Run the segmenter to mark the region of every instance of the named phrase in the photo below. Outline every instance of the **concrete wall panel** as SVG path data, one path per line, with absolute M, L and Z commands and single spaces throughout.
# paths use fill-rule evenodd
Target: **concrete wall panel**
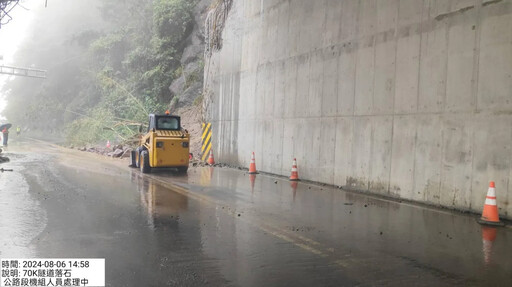
M 270 154 L 271 160 L 270 171 L 275 174 L 284 174 L 283 165 L 286 160 L 283 156 L 283 152 L 284 134 L 283 135 L 284 127 L 284 120 L 280 120 L 273 121 L 273 130 L 271 135 L 269 135 L 271 138 L 270 144 L 267 150 L 270 150 Z
M 389 0 L 387 1 L 376 1 L 376 16 L 377 20 L 376 29 L 377 32 L 382 32 L 393 31 L 396 29 L 399 4 L 400 0 Z
M 286 61 L 285 64 L 285 89 L 284 93 L 285 97 L 284 104 L 284 108 L 282 113 L 285 118 L 290 118 L 295 116 L 296 107 L 297 99 L 297 79 L 298 63 L 295 61 Z
M 266 130 L 266 134 L 263 141 L 264 151 L 263 149 L 264 165 L 260 168 L 263 170 L 267 170 L 272 173 L 280 174 L 282 171 L 282 159 L 283 129 L 283 120 L 276 120 L 272 121 L 266 122 L 268 130 Z
M 305 101 L 306 106 L 305 108 L 307 117 L 320 117 L 322 114 L 322 102 L 323 92 L 324 64 L 323 55 L 320 53 L 316 53 L 312 55 L 310 60 L 309 83 L 309 94 L 306 96 Z
M 276 49 L 276 59 L 282 59 L 288 57 L 287 50 L 288 45 L 289 45 L 288 41 L 288 37 L 290 17 L 290 2 L 284 1 L 278 8 L 277 43 L 271 45 Z
M 374 46 L 368 46 L 370 47 L 360 48 L 358 51 L 357 55 L 355 87 L 355 107 L 354 105 L 356 115 L 370 115 L 373 110 L 373 95 L 374 71 L 375 73 L 374 64 Z
M 377 26 L 377 0 L 367 0 L 365 1 L 361 1 L 359 12 L 358 20 L 358 35 L 361 39 L 361 37 L 367 37 L 373 35 L 377 29 L 376 24 Z
M 392 116 L 380 116 L 371 118 L 372 130 L 371 155 L 369 183 L 369 190 L 383 194 L 387 194 L 389 190 L 389 186 L 388 181 L 390 173 L 392 145 L 391 146 L 392 136 L 393 120 Z
M 328 183 L 447 207 L 480 212 L 489 180 L 495 180 L 498 190 L 498 202 L 502 217 L 512 218 L 512 192 L 509 179 L 512 174 L 512 43 L 512 1 L 474 0 L 370 0 L 366 1 L 310 0 L 240 0 L 233 4 L 223 34 L 224 47 L 205 62 L 205 89 L 211 96 L 205 112 L 209 121 L 213 123 L 213 149 L 219 161 L 248 167 L 251 152 L 255 151 L 258 170 L 289 176 L 292 159 L 297 157 L 300 178 Z
M 467 122 L 469 119 L 462 116 L 450 116 L 445 118 L 443 128 L 443 153 L 441 175 L 440 202 L 441 205 L 458 208 L 470 205 L 470 200 L 472 164 L 473 129 L 472 125 Z
M 441 164 L 442 154 L 442 122 L 437 116 L 431 115 L 419 116 L 417 123 L 416 144 L 415 149 L 414 180 L 413 199 L 419 201 L 424 201 L 439 204 L 440 200 Z
M 290 159 L 296 158 L 294 147 L 294 142 L 296 138 L 295 134 L 295 130 L 297 126 L 295 119 L 285 119 L 283 122 L 283 132 L 282 130 L 283 141 L 281 151 L 282 159 L 282 165 L 281 169 L 282 171 L 281 175 L 288 175 L 289 172 L 291 172 L 291 163 Z M 299 177 L 303 175 L 299 173 Z M 300 162 L 299 166 L 302 164 Z
M 436 29 L 422 34 L 421 53 L 419 93 L 418 104 L 418 111 L 432 113 L 443 111 L 445 102 L 446 94 L 447 56 L 446 58 L 447 44 L 447 29 L 445 23 L 437 24 Z
M 238 137 L 238 161 L 240 166 L 247 167 L 249 166 L 249 158 L 246 156 L 251 153 L 254 149 L 254 137 L 248 137 L 247 134 L 255 134 L 254 121 L 250 120 L 243 120 L 239 122 Z M 216 157 L 217 162 L 220 159 Z
M 322 169 L 322 165 L 319 164 L 320 160 L 320 154 L 322 147 L 329 147 L 328 136 L 326 136 L 327 142 L 322 142 L 322 132 L 324 128 L 323 125 L 327 123 L 327 121 L 320 118 L 314 118 L 308 119 L 308 123 L 306 127 L 310 128 L 306 131 L 310 133 L 312 144 L 308 146 L 303 154 L 307 156 L 303 159 L 309 170 L 311 175 L 309 178 L 319 178 L 323 176 L 321 173 Z
M 420 35 L 416 35 L 400 38 L 397 43 L 396 66 L 395 105 L 395 112 L 401 114 L 412 113 L 417 111 L 418 86 L 419 74 L 419 67 Z
M 344 43 L 353 40 L 357 37 L 359 8 L 361 4 L 361 1 L 342 1 L 341 19 L 340 20 L 341 24 L 340 33 L 340 42 Z
M 256 153 L 255 154 L 256 166 L 259 170 L 266 170 L 263 168 L 265 165 L 269 165 L 267 161 L 267 156 L 263 153 L 268 152 L 264 145 L 266 140 L 268 141 L 267 137 L 269 137 L 268 130 L 269 132 L 271 121 L 267 120 L 256 120 L 255 123 L 254 143 L 254 148 L 252 152 Z M 250 154 L 247 155 L 250 161 Z
M 294 57 L 298 55 L 299 51 L 298 47 L 299 45 L 300 30 L 302 19 L 303 21 L 302 14 L 302 9 L 301 5 L 289 5 L 290 11 L 289 9 L 289 14 L 288 37 L 288 41 L 286 47 L 287 47 L 287 51 L 286 55 L 289 57 Z
M 326 1 L 325 6 L 326 4 L 326 12 L 325 27 L 322 29 L 323 33 L 323 47 L 333 46 L 339 43 L 340 35 L 340 27 L 341 29 L 340 20 L 340 16 L 342 13 L 342 7 L 343 1 Z
M 338 65 L 338 105 L 337 109 L 338 115 L 348 116 L 354 115 L 355 91 L 355 83 L 357 51 L 348 51 L 352 49 L 349 47 L 348 49 L 342 52 L 339 58 Z
M 353 118 L 345 117 L 341 117 L 337 119 L 336 126 L 336 133 L 335 156 L 334 179 L 334 184 L 340 186 L 347 186 L 347 179 L 352 176 L 352 169 L 353 127 Z
M 327 51 L 323 53 L 323 74 L 320 80 L 322 83 L 322 94 L 320 99 L 321 103 L 321 113 L 320 115 L 325 117 L 337 115 L 338 95 L 338 53 L 332 49 L 328 49 Z
M 274 100 L 276 99 L 275 94 L 275 81 L 276 77 L 275 72 L 275 68 L 274 64 L 267 64 L 264 75 L 263 83 L 259 83 L 259 87 L 262 87 L 261 91 L 263 92 L 262 97 L 263 97 L 264 105 L 262 113 L 260 116 L 265 119 L 271 119 L 274 114 Z
M 424 0 L 418 0 L 414 1 L 406 0 L 399 0 L 399 11 L 398 22 L 399 26 L 403 27 L 409 25 L 416 24 L 422 17 L 423 8 L 423 4 Z
M 354 122 L 352 148 L 351 160 L 352 166 L 352 177 L 351 182 L 346 184 L 352 188 L 364 190 L 368 190 L 368 185 L 370 176 L 369 172 L 369 168 L 371 164 L 372 129 L 371 120 L 369 117 L 355 117 Z
M 505 110 L 512 110 L 512 53 L 510 52 L 512 49 L 512 14 L 505 14 L 507 15 L 493 16 L 483 20 L 480 43 L 480 63 L 478 87 L 478 109 Z M 512 10 L 512 3 L 509 3 L 509 10 Z M 483 11 L 487 13 L 492 11 Z M 506 9 L 506 7 L 501 8 Z
M 326 0 L 309 1 L 305 1 L 301 1 L 301 5 L 306 9 L 303 9 L 301 15 L 299 40 L 298 53 L 301 54 L 307 53 L 312 50 L 318 45 L 322 43 L 322 33 L 317 32 L 322 30 L 325 23 L 326 16 L 325 9 L 325 4 Z
M 388 115 L 393 113 L 394 98 L 395 92 L 395 58 L 394 54 L 396 49 L 396 45 L 394 41 L 387 41 L 376 45 L 375 51 L 375 63 L 373 101 L 373 107 L 372 114 L 379 115 Z
M 242 37 L 242 54 L 241 65 L 240 70 L 245 71 L 251 68 L 255 68 L 258 63 L 259 52 L 260 54 L 258 39 L 260 30 L 257 28 L 260 22 L 253 19 L 249 19 L 244 22 L 244 29 L 249 33 L 245 33 Z M 208 66 L 211 70 L 212 65 Z
M 393 139 L 390 179 L 390 195 L 408 199 L 413 199 L 414 172 L 416 133 L 416 118 L 413 116 L 402 116 L 398 117 L 395 117 L 393 125 Z
M 264 51 L 264 55 L 262 55 L 262 61 L 264 62 L 271 61 L 275 61 L 277 57 L 276 55 L 277 51 L 276 46 L 279 27 L 279 9 L 270 9 L 266 14 L 266 18 L 264 22 L 266 26 L 264 32 L 265 30 L 264 39 L 264 45 L 262 51 Z
M 240 91 L 238 92 L 247 93 L 244 95 L 240 96 L 239 107 L 238 105 L 239 113 L 239 117 L 240 121 L 249 119 L 249 113 L 253 111 L 255 110 L 251 107 L 253 97 L 246 95 L 252 91 L 254 91 L 251 86 L 254 82 L 250 82 L 250 77 L 254 74 L 246 72 L 241 72 L 240 79 Z
M 335 149 L 336 139 L 336 118 L 332 117 L 333 118 L 326 118 L 321 120 L 320 137 L 318 141 L 319 145 L 318 174 L 318 181 L 330 184 L 334 184 Z
M 310 90 L 310 63 L 311 61 L 309 56 L 301 56 L 297 58 L 297 87 L 296 92 L 295 111 L 294 115 L 298 117 L 309 117 L 309 109 L 308 105 L 309 101 L 308 99 Z
M 475 31 L 472 28 L 475 22 L 469 20 L 462 25 L 452 26 L 449 31 L 448 52 L 446 104 L 446 110 L 457 112 L 464 111 L 471 111 L 475 109 L 476 100 L 472 93 L 472 86 L 474 62 Z
M 255 65 L 248 62 L 253 54 L 252 48 L 253 48 L 252 42 L 255 37 L 254 34 L 246 33 L 245 32 L 242 36 L 242 41 L 241 39 L 242 45 L 241 65 L 240 70 L 242 71 L 246 71 L 249 67 Z M 248 31 L 248 26 L 249 20 L 245 20 L 245 26 Z
M 313 176 L 315 173 L 315 168 L 311 164 L 315 159 L 318 155 L 318 152 L 312 147 L 316 139 L 318 131 L 314 125 L 314 121 L 311 119 L 298 119 L 294 122 L 297 126 L 294 130 L 295 132 L 294 139 L 294 156 L 301 164 L 301 172 L 304 178 L 314 178 Z
M 275 71 L 274 78 L 274 89 L 273 94 L 270 95 L 273 97 L 273 104 L 272 108 L 273 112 L 271 116 L 273 118 L 279 119 L 284 117 L 283 111 L 285 110 L 286 100 L 286 77 L 287 79 L 286 72 L 286 67 L 284 62 L 277 62 L 274 67 Z
M 476 209 L 483 207 L 489 181 L 495 181 L 497 190 L 497 198 L 498 206 L 503 213 L 510 215 L 510 206 L 507 195 L 510 184 L 510 173 L 512 146 L 512 117 L 509 115 L 502 115 L 498 117 L 492 118 L 483 115 L 478 117 L 475 123 L 474 143 L 473 152 L 473 171 L 472 192 L 470 200 Z M 488 148 L 493 145 L 492 149 Z
M 270 155 L 273 159 L 271 162 L 271 169 L 273 173 L 278 174 L 282 174 L 283 170 L 282 171 L 283 159 L 283 152 L 282 154 L 284 140 L 283 137 L 284 124 L 284 120 L 280 119 L 281 120 L 274 121 L 273 132 L 271 136 L 272 140 L 269 149 L 273 150 L 272 151 L 272 155 Z
M 266 109 L 265 102 L 265 90 L 269 88 L 266 85 L 267 73 L 268 65 L 260 65 L 256 71 L 255 82 L 254 105 L 255 109 L 254 118 L 257 119 L 262 119 Z

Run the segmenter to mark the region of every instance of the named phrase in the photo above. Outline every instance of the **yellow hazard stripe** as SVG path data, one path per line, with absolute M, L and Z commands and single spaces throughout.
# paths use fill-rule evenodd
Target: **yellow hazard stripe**
M 204 162 L 207 158 L 211 149 L 212 143 L 211 145 L 212 132 L 211 123 L 202 123 L 202 143 L 201 154 L 201 158 Z
M 207 146 L 205 151 L 204 152 L 202 156 L 202 159 L 203 161 L 206 160 L 207 156 L 208 156 L 211 149 L 211 141 Z
M 205 124 L 203 124 L 203 130 L 202 139 L 204 143 L 205 136 L 208 134 L 211 134 L 211 123 L 208 123 L 205 128 Z
M 208 143 L 212 142 L 210 140 L 212 135 L 210 134 L 212 133 L 209 133 L 207 138 L 203 143 L 203 150 L 204 152 L 204 148 L 208 145 Z

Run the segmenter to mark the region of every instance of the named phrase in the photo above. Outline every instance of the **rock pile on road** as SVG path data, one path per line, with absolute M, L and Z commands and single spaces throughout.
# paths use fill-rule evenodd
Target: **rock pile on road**
M 122 146 L 124 145 L 116 145 L 111 148 L 99 147 L 84 147 L 78 148 L 78 150 L 88 152 L 99 154 L 115 158 L 125 158 L 130 157 L 130 153 L 132 149 L 133 148 Z

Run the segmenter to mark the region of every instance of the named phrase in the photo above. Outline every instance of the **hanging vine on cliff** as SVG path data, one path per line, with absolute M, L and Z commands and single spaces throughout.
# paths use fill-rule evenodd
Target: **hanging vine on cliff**
M 206 113 L 212 100 L 211 101 L 212 92 L 209 86 L 209 81 L 208 79 L 210 63 L 210 59 L 214 51 L 219 51 L 222 47 L 222 33 L 228 16 L 234 0 L 216 0 L 212 5 L 210 10 L 207 15 L 205 22 L 205 75 L 206 75 L 203 86 L 202 116 L 201 116 L 204 123 L 207 119 Z
M 233 0 L 217 0 L 212 6 L 210 10 L 207 15 L 205 23 L 205 58 L 210 57 L 213 51 L 219 51 L 222 47 L 222 32 L 224 28 L 225 23 L 233 2 Z

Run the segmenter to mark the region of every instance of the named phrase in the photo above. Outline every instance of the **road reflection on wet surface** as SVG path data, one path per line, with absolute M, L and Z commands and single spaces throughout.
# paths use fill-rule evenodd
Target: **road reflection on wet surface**
M 502 285 L 507 286 L 512 278 L 512 265 L 510 247 L 512 232 L 511 228 L 500 228 L 482 227 L 475 222 L 474 216 L 377 198 L 314 184 L 289 182 L 284 179 L 261 175 L 253 176 L 237 170 L 217 168 L 204 168 L 190 171 L 187 178 L 166 174 L 159 174 L 154 177 L 165 181 L 172 180 L 178 185 L 200 196 L 205 196 L 210 203 L 232 209 L 235 215 L 239 214 L 262 231 L 267 232 L 287 243 L 323 259 L 310 266 L 335 266 L 341 270 L 344 278 L 350 278 L 355 284 L 372 285 Z M 261 246 L 251 245 L 250 250 L 262 250 Z
M 12 163 L 8 167 L 18 170 L 15 172 L 5 172 L 0 173 L 0 258 L 19 257 L 24 257 L 29 258 L 34 256 L 35 252 L 33 246 L 30 245 L 31 240 L 39 234 L 43 230 L 47 220 L 45 211 L 40 205 L 34 196 L 29 193 L 29 186 L 25 179 L 20 172 L 28 166 L 30 162 L 24 154 L 16 154 L 11 156 Z M 33 220 L 37 217 L 37 221 Z
M 51 148 L 45 161 L 27 151 L 30 167 L 18 171 L 29 187 L 14 190 L 17 196 L 29 196 L 34 200 L 25 204 L 26 208 L 39 207 L 40 215 L 0 221 L 4 225 L 0 249 L 3 255 L 13 243 L 6 240 L 5 232 L 12 233 L 12 229 L 30 219 L 35 222 L 43 218 L 41 230 L 35 235 L 28 235 L 17 244 L 33 252 L 25 253 L 37 257 L 90 257 L 106 258 L 106 281 L 109 286 L 367 286 L 446 286 L 450 285 L 509 286 L 512 275 L 512 228 L 483 228 L 475 222 L 475 216 L 387 200 L 304 182 L 290 183 L 287 179 L 263 175 L 248 175 L 245 171 L 221 168 L 190 168 L 187 175 L 179 175 L 170 170 L 160 170 L 146 176 L 127 167 L 126 163 L 82 153 Z M 7 189 L 2 185 L 0 192 L 5 193 Z

